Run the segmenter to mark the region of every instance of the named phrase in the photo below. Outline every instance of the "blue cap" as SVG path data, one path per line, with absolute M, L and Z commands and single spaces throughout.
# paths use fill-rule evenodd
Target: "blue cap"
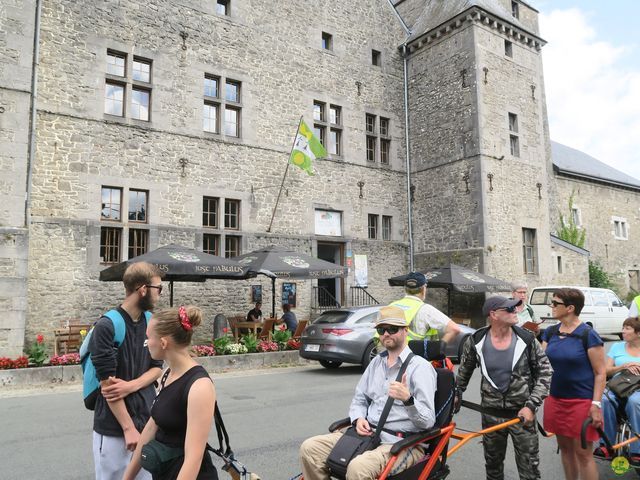
M 405 287 L 412 289 L 419 288 L 427 284 L 427 280 L 424 274 L 417 272 L 411 272 L 407 277 L 405 281 Z

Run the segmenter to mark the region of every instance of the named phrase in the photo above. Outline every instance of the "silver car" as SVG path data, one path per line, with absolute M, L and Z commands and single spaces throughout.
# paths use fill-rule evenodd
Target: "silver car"
M 373 341 L 375 332 L 374 324 L 383 305 L 363 307 L 351 307 L 325 311 L 313 323 L 306 327 L 301 336 L 300 357 L 318 361 L 326 368 L 337 368 L 343 363 L 360 364 L 364 370 L 377 352 Z M 455 360 L 459 360 L 464 342 L 475 330 L 460 324 L 462 331 L 451 344 L 447 345 L 446 350 L 447 356 Z

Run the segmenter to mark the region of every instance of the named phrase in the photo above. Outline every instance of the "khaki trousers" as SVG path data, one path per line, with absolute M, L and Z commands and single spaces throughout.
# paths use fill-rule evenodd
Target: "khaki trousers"
M 342 435 L 342 432 L 334 432 L 328 434 L 312 437 L 304 441 L 300 448 L 300 458 L 304 480 L 330 480 L 329 471 L 326 465 L 326 460 L 333 447 Z M 349 463 L 345 480 L 376 480 L 391 457 L 390 451 L 393 444 L 383 444 L 374 450 L 368 451 L 356 457 Z M 416 447 L 404 451 L 399 455 L 392 472 L 394 474 L 404 470 L 418 462 L 424 455 L 422 448 Z

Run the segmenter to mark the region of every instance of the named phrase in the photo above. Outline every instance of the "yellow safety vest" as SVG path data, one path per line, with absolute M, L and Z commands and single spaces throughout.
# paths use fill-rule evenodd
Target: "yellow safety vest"
M 396 306 L 400 308 L 404 311 L 408 329 L 408 340 L 420 340 L 427 338 L 436 340 L 440 338 L 437 329 L 431 328 L 423 334 L 420 334 L 415 331 L 415 327 L 414 320 L 420 308 L 424 305 L 423 301 L 416 297 L 410 296 L 406 296 L 403 298 L 393 302 L 390 305 Z

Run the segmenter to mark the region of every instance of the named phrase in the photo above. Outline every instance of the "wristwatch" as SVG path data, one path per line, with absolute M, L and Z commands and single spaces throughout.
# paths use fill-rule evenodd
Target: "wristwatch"
M 594 405 L 598 408 L 601 409 L 602 407 L 601 401 L 592 400 L 592 405 Z
M 410 406 L 414 405 L 414 397 L 412 396 L 410 396 L 409 399 L 408 399 L 402 403 L 406 406 Z

